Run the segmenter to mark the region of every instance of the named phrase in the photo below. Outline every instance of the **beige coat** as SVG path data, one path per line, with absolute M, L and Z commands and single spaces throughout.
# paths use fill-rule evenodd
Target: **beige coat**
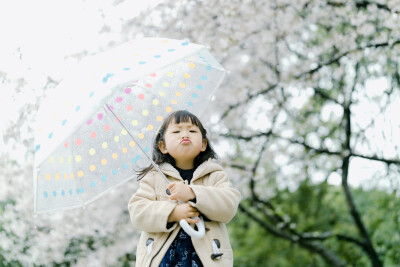
M 205 220 L 206 235 L 200 239 L 192 239 L 193 245 L 204 266 L 208 267 L 217 266 L 233 266 L 233 256 L 226 225 L 234 216 L 237 210 L 240 198 L 240 192 L 233 188 L 221 166 L 210 160 L 200 165 L 195 171 L 190 185 L 196 196 L 196 203 L 188 202 L 193 206 L 210 221 Z M 171 228 L 167 228 L 167 219 L 172 211 L 178 203 L 176 200 L 169 200 L 169 196 L 166 193 L 166 181 L 155 171 L 151 171 L 140 181 L 140 187 L 130 200 L 128 206 L 130 216 L 133 226 L 143 231 L 137 248 L 136 261 L 136 266 L 140 267 L 153 266 L 159 266 L 165 254 L 181 228 L 178 223 L 174 223 Z M 183 181 L 178 172 L 171 164 L 163 164 L 160 167 L 170 182 L 177 181 Z M 214 239 L 218 239 L 220 243 L 219 253 L 224 253 L 219 259 L 210 259 L 214 251 L 212 243 Z M 150 254 L 146 243 L 150 243 L 151 239 L 154 240 Z

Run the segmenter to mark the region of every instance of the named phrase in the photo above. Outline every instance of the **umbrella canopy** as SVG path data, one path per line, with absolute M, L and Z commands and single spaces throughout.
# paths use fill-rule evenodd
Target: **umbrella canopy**
M 173 111 L 183 109 L 199 115 L 210 99 L 214 91 L 221 84 L 226 72 L 205 47 L 187 41 L 158 38 L 144 38 L 123 44 L 109 51 L 89 57 L 81 62 L 60 85 L 43 100 L 38 113 L 35 137 L 34 189 L 35 199 L 34 208 L 36 213 L 81 207 L 96 199 L 107 191 L 136 176 L 134 171 L 150 164 L 148 156 L 143 153 L 149 153 L 155 133 L 165 117 Z

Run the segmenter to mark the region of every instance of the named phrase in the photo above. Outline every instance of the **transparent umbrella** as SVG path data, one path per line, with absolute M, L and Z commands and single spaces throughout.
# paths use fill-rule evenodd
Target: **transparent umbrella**
M 216 89 L 223 80 L 226 72 L 204 46 L 191 43 L 187 41 L 161 38 L 145 38 L 128 42 L 106 52 L 86 58 L 77 66 L 63 82 L 44 99 L 38 112 L 35 140 L 34 189 L 35 200 L 34 207 L 36 213 L 81 207 L 95 200 L 106 192 L 136 176 L 134 171 L 151 163 L 158 168 L 151 160 L 149 153 L 155 132 L 166 116 L 176 110 L 184 109 L 198 115 L 202 112 Z

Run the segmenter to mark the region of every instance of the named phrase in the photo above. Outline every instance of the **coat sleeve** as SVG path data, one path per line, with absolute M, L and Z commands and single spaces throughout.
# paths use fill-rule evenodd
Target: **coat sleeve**
M 233 188 L 225 172 L 223 171 L 217 171 L 210 174 L 210 183 L 207 185 L 190 185 L 196 196 L 196 202 L 190 202 L 191 205 L 197 208 L 200 213 L 205 215 L 209 220 L 227 223 L 235 216 L 240 200 L 241 196 L 239 191 Z
M 154 176 L 150 174 L 142 179 L 138 190 L 130 199 L 128 206 L 131 221 L 134 227 L 146 232 L 169 232 L 173 230 L 177 227 L 177 223 L 173 223 L 172 227 L 169 223 L 170 228 L 167 228 L 168 217 L 177 204 L 171 201 L 161 201 L 156 199 L 155 183 Z

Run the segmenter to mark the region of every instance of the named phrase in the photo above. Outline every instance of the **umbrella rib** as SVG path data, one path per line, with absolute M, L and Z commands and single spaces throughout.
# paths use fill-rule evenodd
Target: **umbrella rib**
M 118 117 L 114 112 L 108 105 L 106 102 L 104 105 L 106 107 L 106 111 L 110 111 L 113 115 L 118 121 L 121 125 L 127 132 L 129 135 L 135 142 L 139 147 L 144 154 L 150 161 L 153 167 L 158 171 L 168 184 L 169 184 L 169 180 L 167 178 L 163 173 L 158 166 L 150 157 L 145 151 L 141 145 L 132 134 L 124 124 Z

